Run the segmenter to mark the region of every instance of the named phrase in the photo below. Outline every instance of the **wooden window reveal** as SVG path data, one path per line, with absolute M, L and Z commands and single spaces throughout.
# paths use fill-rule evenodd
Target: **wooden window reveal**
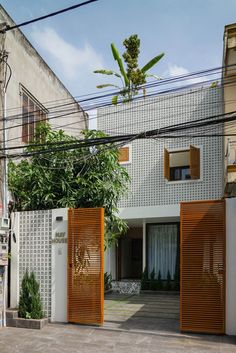
M 200 149 L 193 146 L 190 146 L 190 171 L 191 179 L 200 179 Z
M 129 162 L 130 160 L 130 154 L 129 147 L 127 146 L 125 147 L 123 147 L 119 148 L 119 162 L 125 163 L 123 162 Z
M 170 178 L 170 158 L 169 153 L 167 149 L 164 149 L 164 176 L 169 182 Z
M 200 148 L 194 147 L 195 146 L 190 146 L 189 153 L 190 175 L 190 179 L 200 179 Z M 164 177 L 169 181 L 171 180 L 170 169 L 170 152 L 166 149 L 164 149 Z M 175 153 L 180 153 L 183 151 L 175 151 L 177 152 L 172 152 Z M 190 180 L 188 179 L 180 179 L 183 180 Z M 187 166 L 182 166 L 185 167 Z

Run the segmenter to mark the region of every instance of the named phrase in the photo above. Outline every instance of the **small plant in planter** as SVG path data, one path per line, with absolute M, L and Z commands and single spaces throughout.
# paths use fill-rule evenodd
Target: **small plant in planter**
M 142 271 L 141 282 L 141 290 L 149 290 L 149 286 L 148 271 L 146 267 L 145 268 L 143 272 Z
M 175 272 L 174 279 L 174 289 L 177 291 L 181 290 L 180 289 L 180 282 L 179 273 L 177 272 Z
M 35 277 L 35 276 L 34 272 L 28 273 L 28 271 L 26 271 L 22 280 L 21 289 L 20 293 L 19 308 L 18 313 L 20 318 L 33 319 L 42 319 L 44 315 L 43 314 L 42 306 L 39 289 L 39 285 Z
M 112 281 L 112 277 L 111 273 L 105 272 L 104 275 L 104 287 L 105 291 L 106 291 L 112 288 L 112 284 L 111 283 Z
M 168 269 L 167 278 L 166 285 L 165 289 L 168 291 L 172 289 L 171 281 L 171 277 L 170 272 Z
M 158 290 L 162 290 L 163 288 L 163 283 L 161 274 L 160 269 L 158 273 L 157 284 L 157 288 Z
M 150 274 L 150 290 L 154 290 L 153 291 L 157 290 L 157 284 L 158 284 L 156 279 L 155 278 L 155 272 L 154 267 L 152 271 Z

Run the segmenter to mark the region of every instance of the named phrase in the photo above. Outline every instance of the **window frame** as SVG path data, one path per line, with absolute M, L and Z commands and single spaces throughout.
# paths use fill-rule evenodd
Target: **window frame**
M 43 121 L 47 121 L 48 110 L 22 85 L 20 84 L 21 107 L 22 113 L 22 120 L 21 137 L 21 141 L 24 143 L 28 143 L 32 141 L 34 137 L 36 125 L 37 125 L 37 122 Z M 33 109 L 33 110 L 30 110 L 30 106 Z M 26 99 L 24 98 L 27 98 L 27 105 L 26 103 Z M 34 113 L 30 114 L 31 111 Z M 34 108 L 36 107 L 37 109 Z
M 121 165 L 125 165 L 133 163 L 132 162 L 132 144 L 127 144 L 125 145 L 120 148 L 118 148 L 118 152 L 119 150 L 119 149 L 123 148 L 127 148 L 128 146 L 129 152 L 129 157 L 128 161 L 119 161 L 120 166 Z
M 182 165 L 184 166 L 170 167 L 170 181 L 180 181 L 191 180 L 191 178 L 179 179 L 172 179 L 172 174 L 174 174 L 176 170 L 180 170 L 179 171 L 182 175 L 182 171 L 186 169 L 189 169 L 190 171 L 190 166 Z
M 201 145 L 190 145 L 186 148 L 187 147 L 178 148 L 174 148 L 170 149 L 164 148 L 164 176 L 165 182 L 169 185 L 182 183 L 201 182 L 203 181 L 203 146 Z M 166 164 L 167 158 L 167 154 L 182 152 L 189 151 L 190 153 L 190 151 L 191 146 L 199 150 L 199 177 L 198 179 L 194 178 L 181 180 L 170 180 L 170 172 L 169 159 L 167 165 Z M 166 178 L 166 174 L 168 177 L 167 168 L 169 165 L 169 179 Z M 189 166 L 190 168 L 190 164 L 189 162 Z

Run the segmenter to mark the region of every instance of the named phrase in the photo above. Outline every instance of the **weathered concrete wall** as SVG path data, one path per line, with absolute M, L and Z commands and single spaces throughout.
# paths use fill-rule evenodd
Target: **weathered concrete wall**
M 53 128 L 64 125 L 63 128 L 69 134 L 78 136 L 80 131 L 85 128 L 86 115 L 81 109 L 69 92 L 33 47 L 20 30 L 17 29 L 6 33 L 5 47 L 9 54 L 8 62 L 12 70 L 12 76 L 7 91 L 7 104 L 8 126 L 22 125 L 22 119 L 12 119 L 16 114 L 22 114 L 22 86 L 28 90 L 39 102 L 47 108 L 51 107 L 49 111 L 54 113 L 48 117 L 67 114 L 59 118 L 51 119 L 50 122 Z M 7 139 L 11 140 L 12 138 L 19 137 L 18 141 L 14 140 L 7 143 L 10 145 L 18 145 L 21 141 L 21 127 L 9 129 L 7 133 Z M 5 22 L 10 25 L 14 24 L 12 20 L 0 5 L 0 23 Z M 71 103 L 63 108 L 59 105 Z

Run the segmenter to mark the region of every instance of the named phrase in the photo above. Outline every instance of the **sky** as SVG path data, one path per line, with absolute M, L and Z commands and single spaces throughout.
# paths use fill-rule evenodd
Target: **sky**
M 109 45 L 114 41 L 121 54 L 124 50 L 122 44 L 123 40 L 133 34 L 138 34 L 141 40 L 140 65 L 141 67 L 153 57 L 164 51 L 165 57 L 152 69 L 152 73 L 164 78 L 215 67 L 220 66 L 222 61 L 223 34 L 225 25 L 236 22 L 236 0 L 112 0 L 99 0 L 94 3 L 37 23 L 22 28 L 23 32 L 40 54 L 75 97 L 97 92 L 96 85 L 103 83 L 118 83 L 108 76 L 105 81 L 101 75 L 93 74 L 94 70 L 103 68 L 117 70 Z M 84 0 L 36 0 L 2 0 L 1 4 L 17 24 L 21 22 L 82 2 Z

